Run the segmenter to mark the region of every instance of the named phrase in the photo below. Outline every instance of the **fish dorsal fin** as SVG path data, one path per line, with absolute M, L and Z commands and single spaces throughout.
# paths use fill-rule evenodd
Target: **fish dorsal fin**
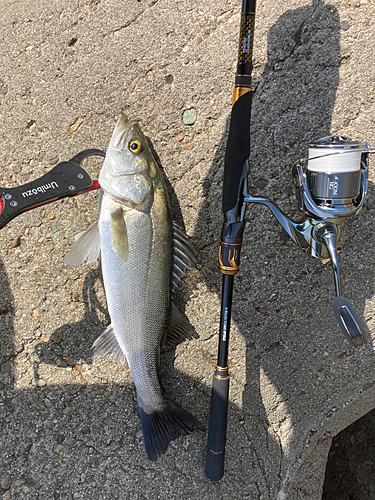
M 191 244 L 189 239 L 185 232 L 175 223 L 173 223 L 173 258 L 172 281 L 172 289 L 173 291 L 179 288 L 182 278 L 186 275 L 187 271 L 197 266 L 199 262 L 197 258 L 198 253 Z
M 128 260 L 129 252 L 129 247 L 127 230 L 125 221 L 124 216 L 124 212 L 121 207 L 111 213 L 111 243 L 114 250 L 118 257 L 125 262 Z
M 101 358 L 109 354 L 109 359 L 110 359 L 123 365 L 126 363 L 126 357 L 121 348 L 116 337 L 115 332 L 112 326 L 113 325 L 109 325 L 105 331 L 96 339 L 92 346 L 92 358 Z
M 176 306 L 172 302 L 171 309 L 171 315 L 170 322 L 167 328 L 166 336 L 164 342 L 164 347 L 170 347 L 174 346 L 187 339 L 194 338 L 199 338 L 193 327 L 190 323 L 186 316 L 178 310 Z
M 100 256 L 100 236 L 99 232 L 98 221 L 97 221 L 85 231 L 76 235 L 76 241 L 69 252 L 66 255 L 64 260 L 67 265 L 78 265 L 83 263 L 87 258 L 87 263 L 93 262 Z

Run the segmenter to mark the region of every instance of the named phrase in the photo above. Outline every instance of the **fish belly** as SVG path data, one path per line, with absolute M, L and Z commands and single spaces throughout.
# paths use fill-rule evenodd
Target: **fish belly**
M 158 370 L 160 344 L 169 318 L 170 304 L 170 291 L 172 244 L 172 226 L 168 210 L 154 202 L 149 213 L 134 209 L 124 211 L 128 252 L 126 257 L 112 245 L 113 240 L 118 242 L 118 238 L 113 238 L 112 232 L 116 229 L 111 214 L 123 207 L 108 195 L 104 194 L 99 225 L 101 244 L 102 270 L 109 314 L 118 343 L 126 356 L 136 389 L 138 399 L 146 411 L 154 411 L 163 405 L 163 392 L 159 381 Z

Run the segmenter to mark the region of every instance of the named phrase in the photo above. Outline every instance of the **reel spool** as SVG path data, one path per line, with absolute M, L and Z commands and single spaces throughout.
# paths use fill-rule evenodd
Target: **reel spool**
M 309 144 L 307 167 L 307 174 L 311 195 L 317 205 L 325 207 L 338 208 L 343 206 L 350 207 L 354 204 L 360 193 L 361 169 L 361 160 L 362 154 L 367 145 L 363 142 L 355 141 L 347 137 L 341 136 L 329 136 Z

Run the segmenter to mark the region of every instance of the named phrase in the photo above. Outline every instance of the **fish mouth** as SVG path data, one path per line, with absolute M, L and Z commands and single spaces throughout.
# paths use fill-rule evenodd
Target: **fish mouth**
M 125 136 L 127 135 L 127 133 L 133 126 L 138 125 L 138 120 L 129 120 L 126 115 L 122 115 L 119 119 L 117 123 L 112 137 L 113 143 L 113 149 L 120 151 L 123 149 Z

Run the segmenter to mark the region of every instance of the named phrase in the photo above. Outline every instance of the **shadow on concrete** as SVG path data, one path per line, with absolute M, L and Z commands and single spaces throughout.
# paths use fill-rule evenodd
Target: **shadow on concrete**
M 375 410 L 373 410 L 342 431 L 333 439 L 331 448 L 328 458 L 325 481 L 322 500 L 332 500 L 340 498 L 340 500 L 369 500 L 375 497 L 375 484 L 374 480 L 375 470 L 375 437 L 374 433 L 375 423 Z

